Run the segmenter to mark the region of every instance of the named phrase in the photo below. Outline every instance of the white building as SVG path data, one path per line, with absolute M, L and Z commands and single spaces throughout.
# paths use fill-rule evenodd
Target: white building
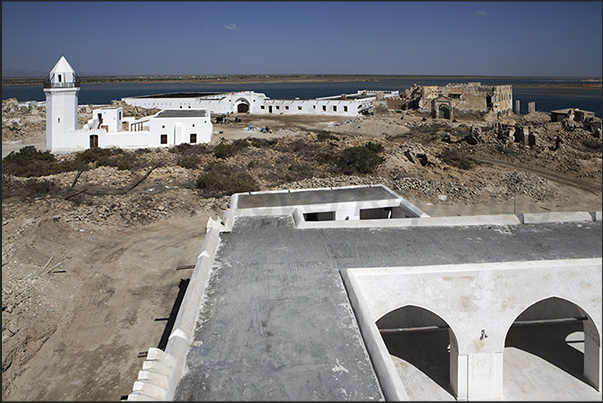
M 207 109 L 214 114 L 240 113 L 290 115 L 313 115 L 346 116 L 352 117 L 367 112 L 374 107 L 377 91 L 361 90 L 354 94 L 348 94 L 310 99 L 289 99 L 283 100 L 271 99 L 264 94 L 251 91 L 224 93 L 187 93 L 161 94 L 122 98 L 125 104 L 147 108 L 196 109 Z M 384 97 L 398 96 L 398 91 L 384 91 Z
M 105 107 L 93 110 L 93 118 L 87 122 L 82 129 L 77 129 L 78 94 L 80 87 L 80 79 L 63 55 L 50 73 L 44 84 L 44 91 L 46 95 L 47 130 L 47 149 L 51 151 L 76 151 L 96 147 L 144 148 L 151 147 L 166 147 L 186 143 L 207 143 L 211 141 L 212 127 L 209 111 L 203 108 L 192 110 L 171 110 L 167 108 L 152 116 L 139 119 L 123 117 L 123 107 Z

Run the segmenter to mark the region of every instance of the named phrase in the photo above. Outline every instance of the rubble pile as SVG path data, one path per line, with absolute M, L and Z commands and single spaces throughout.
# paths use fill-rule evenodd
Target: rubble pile
M 2 141 L 6 142 L 21 141 L 29 139 L 41 133 L 44 133 L 46 129 L 45 112 L 45 107 L 39 107 L 33 104 L 19 108 L 19 104 L 16 99 L 12 98 L 7 100 L 2 100 Z
M 113 100 L 111 106 L 123 107 L 124 117 L 133 117 L 139 119 L 145 117 L 154 115 L 162 110 L 161 109 L 155 108 L 146 108 L 127 104 L 123 101 L 119 100 Z
M 558 188 L 548 180 L 540 176 L 525 173 L 517 171 L 505 175 L 504 177 L 497 185 L 505 188 L 498 197 L 499 200 L 508 200 L 513 198 L 516 193 L 526 195 L 535 201 L 542 202 L 548 202 L 556 199 L 559 194 Z

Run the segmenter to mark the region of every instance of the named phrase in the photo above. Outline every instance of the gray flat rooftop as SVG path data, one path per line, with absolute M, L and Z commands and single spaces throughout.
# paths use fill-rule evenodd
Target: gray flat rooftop
M 327 204 L 343 202 L 366 201 L 389 200 L 400 199 L 382 187 L 360 187 L 358 188 L 340 188 L 320 190 L 297 191 L 278 193 L 240 194 L 238 198 L 238 204 L 236 208 L 250 208 L 267 207 L 288 206 L 318 204 Z
M 222 93 L 208 92 L 185 92 L 181 93 L 166 93 L 160 94 L 144 95 L 129 97 L 126 98 L 193 98 L 202 97 L 221 94 Z
M 186 360 L 186 372 L 179 382 L 174 400 L 377 400 L 383 397 L 339 272 L 344 268 L 408 266 L 602 257 L 602 222 L 582 222 L 487 226 L 295 229 L 290 216 L 238 217 L 231 231 L 222 233 L 206 292 L 207 298 L 198 315 L 197 327 Z
M 188 118 L 203 117 L 207 117 L 207 111 L 203 109 L 192 109 L 188 110 L 165 110 L 159 113 L 156 117 L 165 118 Z

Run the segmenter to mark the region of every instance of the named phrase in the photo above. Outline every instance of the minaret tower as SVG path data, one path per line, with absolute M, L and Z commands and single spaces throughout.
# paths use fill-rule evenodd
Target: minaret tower
M 60 148 L 69 148 L 69 142 L 64 132 L 77 129 L 78 99 L 78 93 L 80 89 L 80 80 L 73 69 L 63 55 L 51 71 L 44 83 L 44 91 L 46 95 L 46 146 L 48 150 Z

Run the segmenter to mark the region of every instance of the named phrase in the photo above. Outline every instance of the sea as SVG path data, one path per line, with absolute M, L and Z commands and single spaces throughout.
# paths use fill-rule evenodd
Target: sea
M 478 81 L 485 85 L 514 85 L 513 98 L 520 101 L 520 114 L 527 114 L 528 102 L 535 102 L 536 110 L 546 112 L 567 108 L 577 108 L 594 112 L 596 116 L 603 118 L 603 90 L 589 88 L 525 87 L 525 85 L 544 84 L 577 84 L 589 82 L 583 79 L 523 78 L 478 78 L 468 80 L 462 77 L 457 81 L 440 78 L 426 78 L 408 79 L 404 78 L 389 81 L 296 83 L 208 84 L 178 83 L 112 83 L 82 84 L 78 100 L 79 104 L 105 105 L 110 104 L 112 100 L 119 100 L 126 97 L 167 93 L 185 92 L 204 93 L 251 91 L 262 93 L 272 99 L 311 99 L 321 97 L 354 93 L 360 90 L 404 91 L 415 84 L 423 86 L 443 86 L 451 82 L 460 82 Z M 35 86 L 2 86 L 2 99 L 16 98 L 20 102 L 46 100 L 42 85 Z

